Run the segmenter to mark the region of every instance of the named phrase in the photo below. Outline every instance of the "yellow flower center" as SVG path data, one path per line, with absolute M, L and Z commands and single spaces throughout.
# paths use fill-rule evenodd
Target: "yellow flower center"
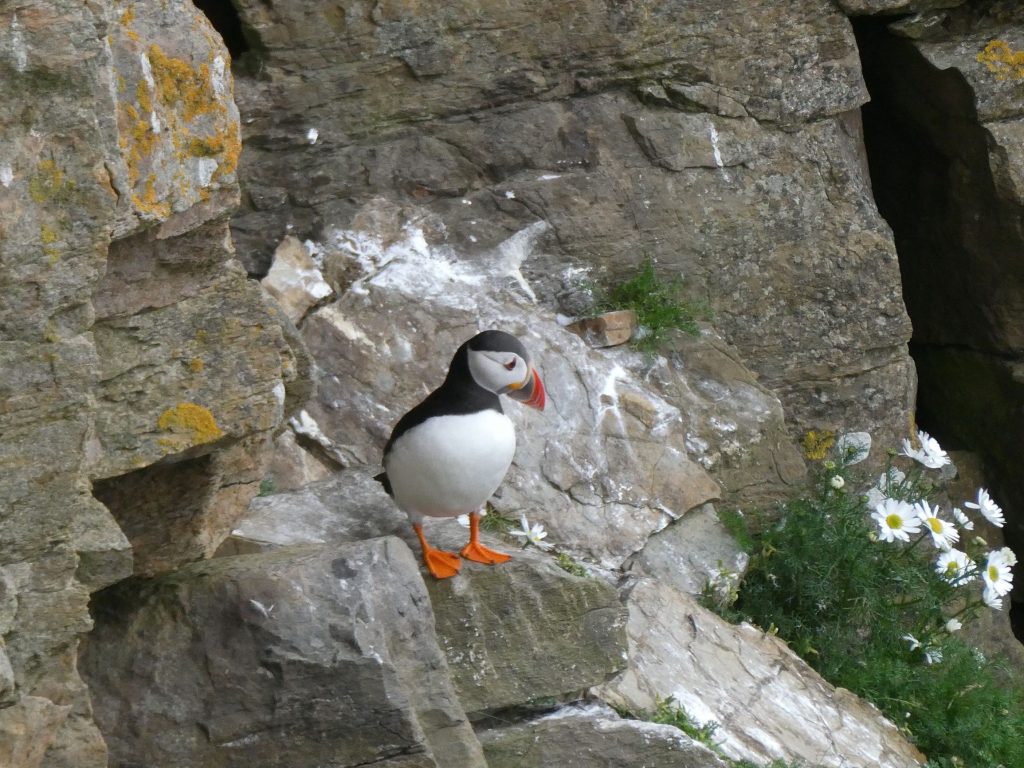
M 994 565 L 990 565 L 988 568 L 988 572 L 989 580 L 993 582 L 998 581 L 999 576 L 999 572 L 998 568 Z
M 943 530 L 943 526 L 942 521 L 935 517 L 933 517 L 928 519 L 928 524 L 934 533 L 941 533 Z
M 899 514 L 891 513 L 885 518 L 888 528 L 896 530 L 901 529 L 903 525 L 903 518 Z
M 947 563 L 946 570 L 947 576 L 954 576 L 958 571 L 958 566 L 955 561 L 951 561 Z

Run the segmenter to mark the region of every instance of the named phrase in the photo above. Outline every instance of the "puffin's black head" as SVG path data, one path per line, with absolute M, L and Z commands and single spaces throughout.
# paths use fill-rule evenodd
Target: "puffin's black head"
M 546 396 L 543 384 L 535 369 L 530 365 L 530 356 L 523 345 L 516 337 L 502 331 L 488 330 L 478 334 L 462 345 L 453 359 L 449 375 L 458 370 L 467 372 L 479 386 L 497 394 L 505 394 L 513 399 L 542 410 L 545 404 Z

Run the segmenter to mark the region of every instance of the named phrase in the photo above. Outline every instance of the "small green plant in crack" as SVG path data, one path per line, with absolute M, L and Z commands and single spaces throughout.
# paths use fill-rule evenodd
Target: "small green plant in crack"
M 718 723 L 713 721 L 703 724 L 699 724 L 681 707 L 675 701 L 671 696 L 666 699 L 656 698 L 656 708 L 649 719 L 653 723 L 672 725 L 685 733 L 692 739 L 715 749 L 716 745 L 713 739 L 714 734 L 719 727 Z
M 639 349 L 649 354 L 656 352 L 666 340 L 672 330 L 679 329 L 696 336 L 699 332 L 697 321 L 710 319 L 711 313 L 706 303 L 684 299 L 684 282 L 680 276 L 666 281 L 656 274 L 653 259 L 648 256 L 635 276 L 604 291 L 597 303 L 597 311 L 602 312 L 629 309 L 636 313 L 639 330 L 634 336 L 633 343 Z
M 276 481 L 271 477 L 267 477 L 262 480 L 259 487 L 258 496 L 262 497 L 271 495 L 276 492 Z
M 574 576 L 585 577 L 589 576 L 587 570 L 570 556 L 563 552 L 559 552 L 556 557 L 556 564 L 565 571 Z
M 708 722 L 700 726 L 671 696 L 665 699 L 656 696 L 654 711 L 634 711 L 621 707 L 615 707 L 616 712 L 623 718 L 651 722 L 659 724 L 671 725 L 682 731 L 693 740 L 701 743 L 718 752 L 718 748 L 712 737 L 719 726 L 717 722 Z
M 488 504 L 486 508 L 486 513 L 480 517 L 480 530 L 499 535 L 508 535 L 518 525 L 518 521 L 512 518 L 503 515 Z

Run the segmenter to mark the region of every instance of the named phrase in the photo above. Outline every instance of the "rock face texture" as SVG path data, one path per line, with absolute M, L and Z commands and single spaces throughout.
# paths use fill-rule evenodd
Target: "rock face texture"
M 526 723 L 483 731 L 480 737 L 490 768 L 631 768 L 640 765 L 650 768 L 724 768 L 728 765 L 708 747 L 694 742 L 673 726 L 622 719 L 606 706 L 593 705 L 589 707 L 569 707 Z
M 807 428 L 868 432 L 882 452 L 904 436 L 916 387 L 895 247 L 870 191 L 859 110 L 868 97 L 850 16 L 917 13 L 878 39 L 875 20 L 856 21 L 860 42 L 894 78 L 874 95 L 912 128 L 916 168 L 884 162 L 890 188 L 915 180 L 914 208 L 881 201 L 911 257 L 903 275 L 925 289 L 911 297 L 922 368 L 954 372 L 922 402 L 941 410 L 965 387 L 1004 405 L 964 415 L 960 429 L 1000 433 L 1019 416 L 1021 142 L 1021 10 L 995 1 L 984 16 L 954 0 L 842 0 L 505 3 L 235 0 L 234 68 L 220 36 L 190 1 L 0 2 L 0 678 L 0 765 L 21 768 L 193 765 L 579 766 L 715 766 L 724 761 L 680 733 L 572 703 L 598 697 L 642 713 L 670 694 L 701 720 L 717 720 L 728 756 L 837 765 L 914 766 L 921 757 L 873 710 L 812 676 L 773 638 L 715 621 L 685 595 L 745 566 L 717 519 L 714 504 L 754 505 L 779 497 L 804 476 L 796 438 Z M 476 331 L 497 325 L 523 337 L 551 395 L 544 415 L 508 404 L 522 438 L 493 511 L 544 523 L 562 559 L 530 548 L 494 570 L 471 563 L 451 582 L 423 584 L 408 523 L 371 478 L 395 420 L 441 380 L 453 350 Z M 590 311 L 596 289 L 632 276 L 648 258 L 713 310 L 697 336 L 676 335 L 656 359 L 628 347 L 594 348 L 564 327 Z M 466 532 L 451 520 L 430 527 L 432 541 L 456 549 Z M 269 465 L 283 493 L 255 499 Z M 963 295 L 984 311 L 951 316 Z M 1012 468 L 1009 438 L 990 458 Z M 1005 506 L 1024 502 L 1024 490 L 1008 485 Z M 953 210 L 954 197 L 971 197 L 976 207 Z
M 428 218 L 438 241 L 457 252 L 459 260 L 475 264 L 520 232 L 531 231 L 536 243 L 519 267 L 539 300 L 574 315 L 587 285 L 627 277 L 649 255 L 670 275 L 684 275 L 693 293 L 711 301 L 716 329 L 782 400 L 791 429 L 869 430 L 890 446 L 901 432 L 913 398 L 913 370 L 904 348 L 911 331 L 898 288 L 899 274 L 891 234 L 873 205 L 864 165 L 858 109 L 867 99 L 851 26 L 830 1 L 809 0 L 731 5 L 680 0 L 651 7 L 599 3 L 486 5 L 441 3 L 354 5 L 342 11 L 327 3 L 245 2 L 237 4 L 252 47 L 250 65 L 260 76 L 238 80 L 247 151 L 239 170 L 247 193 L 245 209 L 231 223 L 250 272 L 264 274 L 285 231 L 326 243 L 337 233 L 381 232 L 365 207 L 376 198 L 403 209 L 406 222 Z
M 657 699 L 672 698 L 699 723 L 719 723 L 714 739 L 727 757 L 764 764 L 776 759 L 797 760 L 813 766 L 910 768 L 924 763 L 924 757 L 900 736 L 897 728 L 872 707 L 846 691 L 828 685 L 781 641 L 749 625 L 733 626 L 698 605 L 693 598 L 651 579 L 641 579 L 627 592 L 631 667 L 600 694 L 613 704 L 635 711 L 652 710 Z
M 433 632 L 434 616 L 417 564 L 407 546 L 391 537 L 329 549 L 295 550 L 212 560 L 148 582 L 128 582 L 105 592 L 96 607 L 97 627 L 81 658 L 93 694 L 97 720 L 108 737 L 112 766 L 147 765 L 279 766 L 283 768 L 360 765 L 485 768 L 482 752 L 461 707 Z
M 34 2 L 0 6 L 0 78 L 4 82 L 0 122 L 0 279 L 5 289 L 0 316 L 0 583 L 0 765 L 94 768 L 107 765 L 105 745 L 92 720 L 89 698 L 75 668 L 79 637 L 90 629 L 88 595 L 132 573 L 166 569 L 208 554 L 245 508 L 262 475 L 260 448 L 283 415 L 284 382 L 294 357 L 256 290 L 233 261 L 226 218 L 239 196 L 235 175 L 240 138 L 227 58 L 216 33 L 190 3 L 173 1 L 153 7 L 126 3 Z

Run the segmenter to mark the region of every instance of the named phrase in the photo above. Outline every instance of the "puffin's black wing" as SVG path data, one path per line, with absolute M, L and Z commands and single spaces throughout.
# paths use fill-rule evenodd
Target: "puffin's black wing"
M 386 471 L 374 476 L 374 479 L 380 483 L 383 487 L 385 491 L 388 495 L 393 497 L 393 492 L 390 481 L 388 477 Z

